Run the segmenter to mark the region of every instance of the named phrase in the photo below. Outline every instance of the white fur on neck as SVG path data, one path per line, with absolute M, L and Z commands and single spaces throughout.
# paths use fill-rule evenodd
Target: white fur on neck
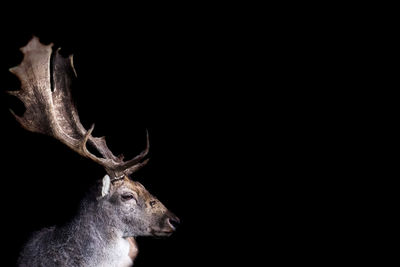
M 130 246 L 129 242 L 125 239 L 124 238 L 120 238 L 118 241 L 116 250 L 117 249 L 120 250 L 122 255 L 120 259 L 118 267 L 128 267 L 133 265 L 133 261 L 132 260 L 129 256 L 129 252 Z
M 103 255 L 102 257 L 98 259 L 91 265 L 89 266 L 104 267 L 111 267 L 109 266 L 118 267 L 129 267 L 133 266 L 133 261 L 129 255 L 130 244 L 127 240 L 121 237 L 117 238 L 119 239 L 114 240 L 114 242 L 108 247 L 107 248 L 107 255 Z

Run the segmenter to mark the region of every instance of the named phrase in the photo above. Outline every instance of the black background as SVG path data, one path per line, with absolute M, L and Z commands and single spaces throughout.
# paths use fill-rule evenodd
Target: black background
M 115 154 L 123 153 L 127 158 L 136 155 L 144 148 L 146 128 L 150 136 L 150 164 L 133 176 L 181 219 L 182 223 L 176 234 L 166 239 L 138 238 L 140 253 L 135 266 L 191 266 L 195 264 L 238 262 L 249 243 L 242 241 L 242 237 L 257 235 L 266 224 L 256 219 L 266 211 L 260 210 L 250 211 L 261 195 L 256 194 L 250 171 L 260 158 L 249 156 L 254 148 L 262 153 L 261 144 L 256 141 L 258 125 L 274 123 L 272 117 L 254 124 L 263 104 L 255 91 L 264 89 L 256 84 L 253 79 L 261 70 L 253 65 L 259 63 L 254 52 L 260 34 L 253 31 L 257 23 L 249 24 L 245 11 L 231 10 L 229 6 L 142 6 L 87 8 L 78 5 L 54 6 L 19 8 L 1 10 L 10 13 L 2 24 L 1 55 L 1 95 L 0 112 L 2 141 L 2 190 L 3 216 L 2 239 L 7 244 L 3 250 L 5 266 L 14 266 L 20 250 L 32 232 L 44 227 L 62 223 L 74 216 L 80 200 L 92 184 L 104 175 L 102 168 L 76 154 L 60 143 L 48 137 L 24 131 L 8 112 L 9 107 L 22 115 L 24 108 L 18 100 L 3 92 L 19 88 L 18 79 L 8 72 L 8 68 L 19 64 L 23 58 L 19 48 L 25 45 L 33 35 L 38 36 L 43 44 L 54 43 L 54 47 L 61 47 L 64 55 L 74 54 L 74 63 L 78 76 L 73 92 L 82 123 L 87 127 L 95 123 L 94 136 L 106 136 L 109 146 Z M 259 174 L 255 179 L 262 179 L 263 175 Z M 251 228 L 243 227 L 250 222 Z
M 7 69 L 21 63 L 22 55 L 18 49 L 26 44 L 34 34 L 45 44 L 52 42 L 66 55 L 73 53 L 78 77 L 73 93 L 84 126 L 96 125 L 93 136 L 107 136 L 108 144 L 115 154 L 123 153 L 129 158 L 144 149 L 146 128 L 150 136 L 150 164 L 133 176 L 181 219 L 182 225 L 172 237 L 164 239 L 138 238 L 139 254 L 135 266 L 159 266 L 228 265 L 233 263 L 258 267 L 257 256 L 269 264 L 315 263 L 319 266 L 334 262 L 353 254 L 359 235 L 359 224 L 353 223 L 361 203 L 352 203 L 353 193 L 359 190 L 353 179 L 360 176 L 356 160 L 366 149 L 355 129 L 364 108 L 352 113 L 352 104 L 360 100 L 345 85 L 355 86 L 345 80 L 354 73 L 354 65 L 346 63 L 346 51 L 352 32 L 342 40 L 333 19 L 327 18 L 328 23 L 323 23 L 326 13 L 314 13 L 306 7 L 314 16 L 307 16 L 295 6 L 284 5 L 281 9 L 223 4 L 118 5 L 113 3 L 92 5 L 72 4 L 38 6 L 3 7 L 0 58 L 0 104 L 2 163 L 2 220 L 3 258 L 6 266 L 13 266 L 24 243 L 32 232 L 51 225 L 60 224 L 73 217 L 81 199 L 93 183 L 104 176 L 102 168 L 78 155 L 51 138 L 27 132 L 19 127 L 8 111 L 10 107 L 22 114 L 24 108 L 19 101 L 3 92 L 19 88 L 18 80 Z

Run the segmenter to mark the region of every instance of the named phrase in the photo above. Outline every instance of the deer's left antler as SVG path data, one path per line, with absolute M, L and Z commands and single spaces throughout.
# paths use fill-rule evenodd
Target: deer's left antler
M 7 92 L 17 97 L 24 103 L 26 110 L 22 117 L 18 116 L 11 110 L 17 121 L 27 130 L 48 135 L 57 139 L 81 155 L 103 166 L 109 175 L 115 179 L 123 175 L 128 175 L 136 171 L 145 165 L 149 159 L 144 159 L 149 151 L 149 138 L 147 132 L 147 144 L 145 149 L 139 155 L 128 161 L 124 161 L 122 157 L 116 157 L 107 146 L 105 137 L 96 138 L 91 135 L 94 125 L 88 130 L 84 128 L 80 121 L 77 110 L 72 100 L 70 87 L 71 88 L 72 77 L 76 77 L 76 73 L 73 65 L 73 59 L 72 55 L 66 58 L 60 55 L 59 49 L 52 55 L 52 48 L 53 44 L 46 45 L 40 44 L 38 37 L 33 37 L 29 43 L 20 49 L 24 53 L 23 63 L 9 70 L 18 77 L 21 82 L 21 90 Z M 98 157 L 90 152 L 87 148 L 87 141 L 103 156 Z M 50 61 L 52 59 L 52 69 L 50 69 Z

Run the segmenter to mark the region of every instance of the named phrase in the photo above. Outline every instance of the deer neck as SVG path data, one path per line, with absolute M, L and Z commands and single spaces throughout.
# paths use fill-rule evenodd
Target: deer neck
M 84 203 L 79 214 L 74 220 L 70 228 L 73 232 L 72 234 L 79 240 L 85 240 L 85 249 L 87 254 L 92 255 L 90 262 L 96 264 L 93 266 L 132 266 L 134 258 L 135 258 L 138 252 L 136 243 L 133 237 L 124 238 L 123 231 L 119 221 L 108 213 L 107 210 L 99 206 L 92 202 L 93 203 Z

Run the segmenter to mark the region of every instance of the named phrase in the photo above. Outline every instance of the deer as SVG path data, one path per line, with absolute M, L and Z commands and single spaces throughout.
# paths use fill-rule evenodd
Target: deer
M 45 228 L 34 233 L 24 246 L 18 259 L 18 266 L 83 266 L 87 267 L 112 266 L 133 266 L 138 250 L 135 238 L 139 236 L 149 236 L 168 237 L 173 233 L 180 222 L 179 218 L 170 211 L 140 183 L 131 179 L 131 175 L 146 165 L 149 160 L 149 135 L 147 130 L 146 147 L 141 153 L 129 160 L 124 160 L 123 156 L 115 156 L 108 147 L 104 137 L 93 137 L 94 123 L 87 131 L 80 121 L 71 93 L 72 80 L 77 77 L 73 62 L 73 55 L 65 57 L 60 54 L 60 48 L 53 51 L 53 42 L 46 46 L 40 42 L 38 37 L 34 36 L 22 49 L 23 59 L 19 65 L 10 69 L 10 72 L 17 76 L 21 83 L 21 89 L 7 92 L 22 101 L 26 109 L 20 117 L 11 108 L 10 111 L 17 121 L 25 130 L 50 136 L 58 140 L 80 155 L 102 166 L 106 173 L 102 179 L 98 179 L 95 185 L 81 202 L 79 210 L 73 219 L 62 225 Z M 97 151 L 97 155 L 89 151 L 88 144 Z

